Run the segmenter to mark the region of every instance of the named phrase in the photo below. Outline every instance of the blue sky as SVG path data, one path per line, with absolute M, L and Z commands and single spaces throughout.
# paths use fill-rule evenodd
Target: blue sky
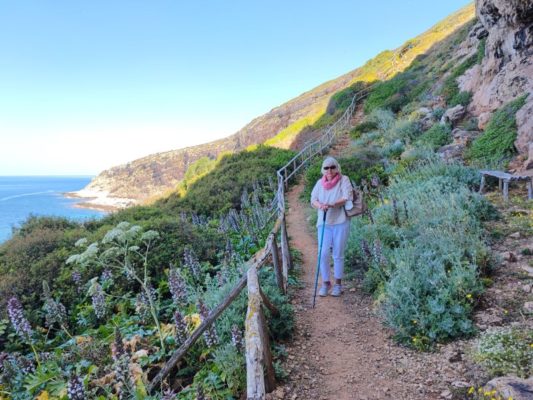
M 232 134 L 252 119 L 320 84 L 356 68 L 383 50 L 395 48 L 408 39 L 421 33 L 446 16 L 468 3 L 464 0 L 437 2 L 424 0 L 340 1 L 255 1 L 251 0 L 145 1 L 90 1 L 0 0 L 0 175 L 57 174 L 96 174 L 104 169 L 153 153 L 202 143 Z

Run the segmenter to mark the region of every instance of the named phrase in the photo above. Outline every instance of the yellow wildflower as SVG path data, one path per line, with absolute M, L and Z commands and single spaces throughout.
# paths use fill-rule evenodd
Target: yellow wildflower
M 469 394 L 469 395 L 474 393 L 475 392 L 475 388 L 473 387 L 474 386 L 470 387 L 467 393 Z
M 194 314 L 186 315 L 184 318 L 185 322 L 191 325 L 192 325 L 193 329 L 196 329 L 201 323 L 201 318 L 199 314 L 197 313 L 192 313 Z
M 470 293 L 465 296 L 469 299 L 473 298 L 472 297 L 472 293 L 471 295 Z

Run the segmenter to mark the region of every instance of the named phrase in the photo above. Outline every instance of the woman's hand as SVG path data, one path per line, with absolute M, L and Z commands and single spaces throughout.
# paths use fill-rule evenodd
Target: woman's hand
M 332 208 L 332 206 L 328 204 L 317 202 L 318 204 L 318 208 L 321 210 L 326 211 L 330 208 Z

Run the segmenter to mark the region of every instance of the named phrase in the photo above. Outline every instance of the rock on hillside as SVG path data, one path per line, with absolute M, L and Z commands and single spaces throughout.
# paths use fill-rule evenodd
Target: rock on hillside
M 479 118 L 482 126 L 487 121 L 491 112 L 522 94 L 533 92 L 533 8 L 533 0 L 476 0 L 476 13 L 479 23 L 471 30 L 471 35 L 481 40 L 486 40 L 483 62 L 467 71 L 460 81 L 461 90 L 473 92 L 473 97 L 468 111 Z M 523 159 L 527 158 L 529 147 L 533 142 L 533 96 L 529 96 L 526 104 L 517 114 L 518 136 L 515 144 Z M 528 160 L 524 165 L 532 164 L 533 160 Z

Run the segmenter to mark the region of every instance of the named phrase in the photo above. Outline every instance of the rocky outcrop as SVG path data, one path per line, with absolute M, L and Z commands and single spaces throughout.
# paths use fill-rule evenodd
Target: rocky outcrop
M 484 121 L 488 121 L 488 114 L 510 101 L 523 94 L 533 92 L 533 24 L 533 0 L 476 0 L 476 12 L 479 22 L 470 33 L 479 40 L 485 40 L 485 51 L 482 63 L 471 68 L 458 80 L 461 90 L 470 91 L 474 94 L 468 111 L 474 115 L 480 116 L 480 129 Z M 522 117 L 517 116 L 518 136 L 515 144 L 520 154 L 527 156 L 528 145 L 533 139 L 533 134 L 531 118 L 533 107 L 533 96 L 529 96 L 527 103 L 521 111 Z
M 487 383 L 484 388 L 484 391 L 489 392 L 494 391 L 505 399 L 511 398 L 514 400 L 531 400 L 533 397 L 533 378 L 525 379 L 521 379 L 514 377 L 501 377 L 492 380 Z
M 474 138 L 478 136 L 481 133 L 477 131 L 469 131 L 459 128 L 455 128 L 452 132 L 453 142 L 438 149 L 437 153 L 443 160 L 447 162 L 458 161 L 462 161 L 463 157 L 464 151 Z
M 442 124 L 451 124 L 452 126 L 464 116 L 466 110 L 464 106 L 459 104 L 445 111 L 445 112 L 442 116 L 440 122 Z

